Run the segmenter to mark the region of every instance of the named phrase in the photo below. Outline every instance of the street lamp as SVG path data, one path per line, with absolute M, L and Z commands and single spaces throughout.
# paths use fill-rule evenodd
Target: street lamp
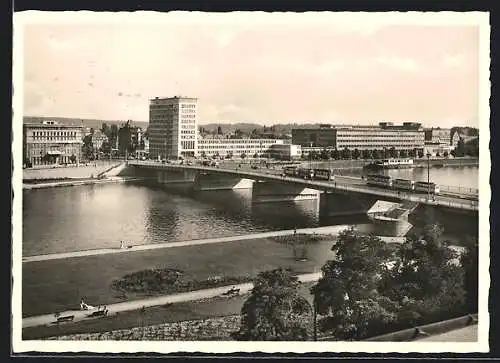
M 313 142 L 310 142 L 309 158 L 309 169 L 312 169 L 312 150 Z
M 428 193 L 428 202 L 430 199 L 430 158 L 431 154 L 429 153 L 426 154 L 427 158 L 427 175 Z

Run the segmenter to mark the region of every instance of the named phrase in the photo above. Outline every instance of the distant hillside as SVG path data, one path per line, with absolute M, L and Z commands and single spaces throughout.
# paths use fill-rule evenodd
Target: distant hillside
M 113 124 L 119 125 L 124 124 L 127 120 L 106 120 L 88 119 L 74 118 L 52 117 L 45 117 L 27 116 L 23 116 L 23 123 L 39 122 L 46 120 L 51 120 L 59 122 L 60 124 L 71 125 L 75 125 L 82 124 L 87 127 L 96 129 L 100 129 L 103 123 L 105 123 L 109 126 Z M 132 120 L 133 124 L 142 128 L 145 129 L 148 127 L 149 122 L 140 121 L 136 121 Z

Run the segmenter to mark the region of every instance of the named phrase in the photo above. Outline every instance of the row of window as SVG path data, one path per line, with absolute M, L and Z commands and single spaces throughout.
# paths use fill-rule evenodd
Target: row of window
M 185 109 L 188 108 L 192 109 L 196 108 L 196 104 L 181 104 L 181 106 L 180 104 L 181 108 Z
M 194 149 L 195 147 L 195 142 L 193 141 L 181 141 L 182 150 L 183 149 Z

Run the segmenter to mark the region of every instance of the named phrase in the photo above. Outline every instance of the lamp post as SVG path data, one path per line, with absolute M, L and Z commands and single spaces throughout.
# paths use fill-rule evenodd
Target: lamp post
M 312 169 L 312 150 L 313 142 L 310 142 L 309 158 L 309 169 Z
M 428 153 L 426 154 L 427 158 L 427 176 L 428 190 L 428 194 L 427 198 L 429 202 L 430 199 L 430 155 L 431 157 L 430 153 Z

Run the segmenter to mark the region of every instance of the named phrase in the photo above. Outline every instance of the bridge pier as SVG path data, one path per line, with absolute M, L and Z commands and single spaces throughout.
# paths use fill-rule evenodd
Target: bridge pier
M 320 215 L 326 217 L 336 217 L 352 215 L 366 215 L 367 212 L 378 199 L 379 201 L 379 197 L 371 195 L 340 191 L 326 191 L 321 193 L 320 202 Z
M 321 191 L 294 184 L 286 184 L 278 182 L 270 182 L 258 181 L 253 184 L 252 199 L 255 202 L 270 202 L 289 201 L 312 200 L 316 200 L 320 197 L 320 192 Z
M 219 173 L 213 173 L 202 171 L 198 171 L 195 178 L 194 183 L 194 189 L 197 191 L 224 190 L 245 189 L 251 189 L 254 182 L 253 180 L 243 178 L 235 176 L 228 175 L 224 175 Z
M 196 170 L 187 169 L 171 170 L 160 169 L 156 171 L 156 182 L 159 184 L 185 183 L 190 183 L 194 182 L 196 175 Z

